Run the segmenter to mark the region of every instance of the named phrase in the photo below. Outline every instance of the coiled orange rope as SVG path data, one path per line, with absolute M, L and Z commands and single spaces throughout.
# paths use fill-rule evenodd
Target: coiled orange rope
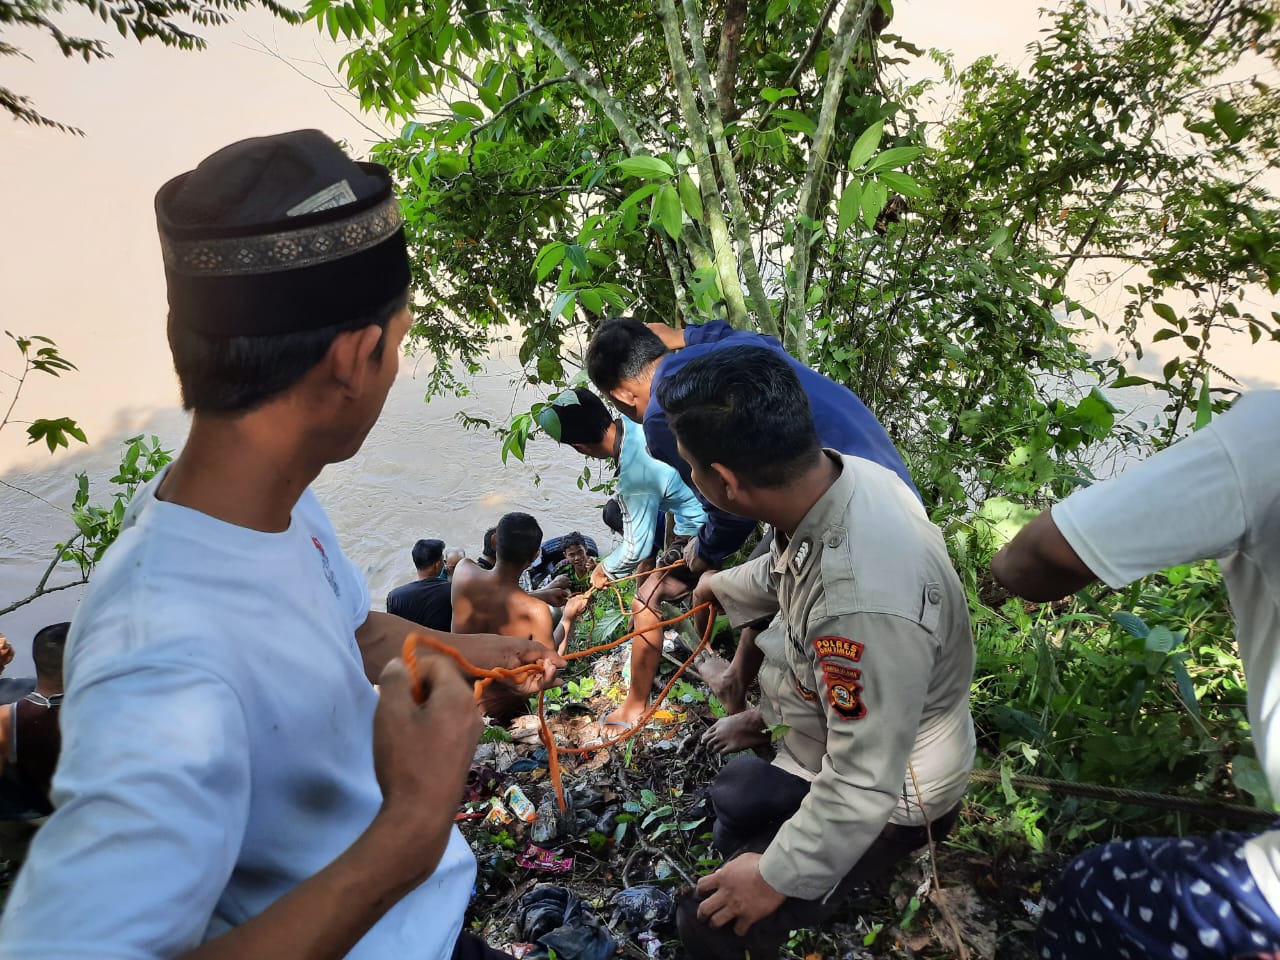
M 544 704 L 545 690 L 538 693 L 538 712 L 541 740 L 547 751 L 549 776 L 561 810 L 566 810 L 559 758 L 561 754 L 581 755 L 620 744 L 638 733 L 652 717 L 677 681 L 709 643 L 714 629 L 714 617 L 708 616 L 702 637 L 688 659 L 681 665 L 645 712 L 632 726 L 617 737 L 593 746 L 581 747 L 562 747 L 557 745 L 546 719 Z M 542 659 L 513 668 L 483 668 L 473 665 L 455 649 L 427 633 L 413 632 L 405 638 L 402 657 L 410 674 L 414 699 L 421 704 L 424 698 L 417 667 L 417 649 L 422 646 L 452 660 L 467 674 L 476 678 L 474 692 L 476 703 L 480 701 L 486 688 L 496 679 L 517 683 L 544 673 L 546 663 Z M 644 630 L 635 630 L 609 642 L 564 655 L 566 660 L 578 659 L 609 650 L 652 630 L 660 630 L 711 609 L 712 603 L 705 602 L 678 616 L 662 621 Z M 636 574 L 611 581 L 608 586 L 616 591 L 617 584 L 645 574 Z M 681 560 L 646 573 L 658 573 L 683 565 Z M 593 586 L 587 596 L 597 591 Z

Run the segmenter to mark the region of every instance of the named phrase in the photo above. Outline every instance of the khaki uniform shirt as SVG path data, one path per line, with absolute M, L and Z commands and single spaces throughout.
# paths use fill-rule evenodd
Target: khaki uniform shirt
M 788 727 L 778 744 L 778 766 L 812 780 L 810 793 L 762 855 L 761 876 L 780 894 L 818 900 L 836 887 L 888 822 L 917 825 L 948 812 L 963 796 L 974 757 L 975 741 L 968 700 L 975 658 L 965 593 L 948 557 L 941 533 L 900 478 L 876 463 L 827 451 L 843 465 L 840 477 L 806 515 L 790 539 L 778 535 L 769 554 L 714 575 L 710 585 L 733 624 L 743 624 L 776 612 L 780 615 L 760 639 L 767 660 L 760 677 L 771 717 Z

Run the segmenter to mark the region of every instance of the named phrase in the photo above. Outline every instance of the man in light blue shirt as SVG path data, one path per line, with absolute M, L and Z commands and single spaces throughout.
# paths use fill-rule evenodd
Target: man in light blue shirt
M 684 482 L 674 468 L 649 455 L 642 426 L 624 417 L 614 418 L 596 395 L 586 388 L 575 389 L 576 401 L 559 402 L 555 407 L 560 423 L 560 442 L 569 445 L 583 455 L 613 461 L 617 464 L 617 497 L 623 520 L 623 543 L 599 562 L 592 574 L 592 583 L 597 586 L 634 572 L 642 560 L 651 555 L 657 515 L 661 510 L 673 514 L 675 537 L 686 540 L 696 537 L 707 517 L 694 492 Z M 646 708 L 661 650 L 661 636 L 654 628 L 632 643 L 632 681 L 628 696 L 619 710 L 604 719 L 609 725 L 629 726 Z M 645 581 L 638 589 L 633 606 L 634 629 L 647 629 L 659 621 L 656 608 L 660 601 L 687 593 L 691 586 L 681 568 Z

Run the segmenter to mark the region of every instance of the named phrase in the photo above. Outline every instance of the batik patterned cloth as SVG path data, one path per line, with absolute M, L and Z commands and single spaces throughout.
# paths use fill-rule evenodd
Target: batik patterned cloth
M 1209 837 L 1143 838 L 1101 845 L 1086 852 L 1068 864 L 1046 904 L 1038 935 L 1038 955 L 1046 960 L 1097 960 L 1101 957 L 1201 960 L 1205 958 L 1270 958 L 1280 955 L 1280 921 L 1257 887 L 1245 860 L 1244 845 L 1253 835 L 1222 831 Z

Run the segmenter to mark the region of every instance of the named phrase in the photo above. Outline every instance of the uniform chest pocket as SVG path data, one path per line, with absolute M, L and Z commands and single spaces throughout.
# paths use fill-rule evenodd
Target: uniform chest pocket
M 787 628 L 786 643 L 787 658 L 796 692 L 807 702 L 814 702 L 817 698 L 817 689 L 814 668 L 805 645 L 805 637 Z

